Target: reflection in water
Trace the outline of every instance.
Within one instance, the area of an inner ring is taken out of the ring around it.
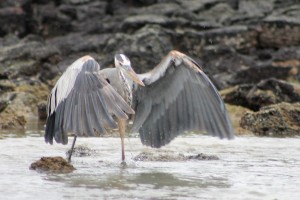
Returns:
[[[33,131],[31,135],[24,138],[13,138],[8,135],[0,141],[0,171],[1,175],[0,188],[7,188],[0,191],[0,199],[42,199],[47,195],[47,199],[130,199],[134,198],[139,199],[299,199],[300,177],[299,139],[295,138],[286,139],[270,138],[242,137],[232,141],[220,140],[213,138],[202,136],[179,138],[167,146],[161,149],[154,149],[143,147],[138,138],[131,138],[127,141],[127,165],[122,167],[120,156],[120,145],[119,138],[79,138],[78,144],[91,149],[91,153],[83,157],[74,156],[72,163],[77,169],[71,174],[53,174],[39,173],[28,169],[31,163],[43,156],[64,156],[69,146],[45,144],[43,137],[39,136],[40,132]],[[187,155],[203,153],[210,155],[217,155],[220,160],[180,160],[174,159],[169,161],[159,160],[136,161],[132,158],[144,152],[149,152],[148,156],[167,155],[172,159],[180,154]]]
[[[130,172],[121,170],[118,174],[112,174],[104,176],[84,175],[78,175],[72,176],[50,175],[47,178],[48,181],[65,182],[71,187],[77,187],[98,188],[108,190],[112,189],[125,190],[133,189],[142,185],[146,186],[153,189],[161,189],[165,187],[192,187],[196,188],[219,187],[228,187],[230,186],[226,183],[226,179],[220,178],[220,179],[213,177],[209,179],[201,179],[191,178],[187,179],[181,178],[169,173],[157,172],[142,173],[134,174],[130,174]]]
[[[159,189],[165,187],[195,187],[204,188],[213,186],[222,187],[226,186],[226,180],[224,179],[216,179],[212,178],[210,179],[192,178],[188,178],[184,179],[184,176],[182,179],[174,175],[169,173],[153,172],[151,173],[142,173],[137,175],[139,176],[135,176],[131,181],[136,184],[146,184],[153,185],[154,190],[155,189]]]
[[[37,120],[27,121],[25,129],[5,129],[1,130],[0,137],[0,141],[1,139],[10,138],[14,138],[29,137],[27,136],[34,137],[40,137],[44,135],[44,125],[45,123],[46,122]]]
[[[193,183],[186,180],[182,180],[169,173],[155,172],[151,172],[153,173],[144,173],[138,174],[138,175],[131,178],[131,182],[137,184],[146,184],[153,185],[154,188],[157,189],[163,188],[165,186],[184,187],[192,186],[192,185],[196,186]]]

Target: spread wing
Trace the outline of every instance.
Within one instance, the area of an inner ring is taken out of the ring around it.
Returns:
[[[142,143],[146,145],[158,148],[168,143],[177,136],[185,131],[192,130],[198,130],[205,131],[211,135],[229,139],[234,137],[233,128],[224,104],[216,88],[204,73],[196,62],[189,57],[177,51],[171,51],[162,61],[160,64],[151,71],[147,73],[139,75],[141,79],[145,83],[146,87],[139,87],[136,92],[135,109],[136,114],[133,124],[133,131],[139,132]]]
[[[134,112],[126,103],[123,99],[99,73],[100,67],[98,63],[90,56],[86,56],[77,60],[70,66],[68,68],[60,78],[52,90],[48,100],[48,115],[45,132],[45,139],[46,143],[53,144],[53,138],[59,143],[67,144],[68,140],[68,133],[72,132],[78,136],[93,136],[105,133],[107,128],[117,128],[118,126],[111,116],[115,115],[117,118],[126,119],[127,117],[126,113],[133,114]]]

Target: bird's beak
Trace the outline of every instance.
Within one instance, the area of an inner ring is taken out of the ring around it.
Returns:
[[[127,70],[127,73],[131,78],[133,81],[142,86],[146,86],[144,84],[137,75],[131,67]]]

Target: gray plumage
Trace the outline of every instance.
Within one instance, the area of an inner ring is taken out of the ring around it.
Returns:
[[[57,142],[65,144],[68,142],[67,133],[72,132],[78,136],[94,136],[105,133],[107,129],[116,129],[119,125],[122,142],[122,159],[125,159],[123,140],[125,128],[122,122],[127,118],[127,114],[135,114],[132,131],[139,132],[142,143],[152,147],[160,147],[168,143],[177,136],[189,130],[197,130],[204,131],[213,136],[230,139],[234,137],[234,132],[225,106],[216,88],[193,59],[177,51],[171,51],[152,71],[142,74],[136,74],[131,67],[129,59],[123,54],[115,55],[115,62],[116,68],[111,68],[100,70],[100,66],[93,58],[86,56],[79,59],[72,64],[61,77],[51,92],[48,102],[48,118],[46,124],[45,141],[53,144],[53,137]],[[114,120],[118,118],[118,125]]]
[[[139,87],[135,94],[135,105],[134,109],[136,113],[133,128],[133,132],[139,132],[142,143],[152,147],[160,147],[168,143],[177,136],[185,131],[194,130],[204,131],[213,136],[230,139],[234,137],[234,133],[231,122],[224,104],[217,90],[209,79],[204,73],[196,62],[189,57],[177,51],[171,51],[164,60],[151,71],[147,73],[139,75],[141,80],[145,83],[146,87]]]
[[[92,57],[83,57],[74,62],[65,72],[52,90],[48,100],[48,116],[46,124],[45,137],[46,142],[52,144],[54,137],[57,143],[67,144],[68,140],[67,133],[72,132],[79,136],[93,136],[106,133],[106,129],[114,129],[118,127],[112,116],[122,119],[128,119],[126,113],[133,114],[134,112],[131,108],[107,81],[99,74],[100,66]]]

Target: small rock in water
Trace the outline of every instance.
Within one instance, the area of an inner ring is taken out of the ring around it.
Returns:
[[[208,155],[201,153],[200,154],[187,156],[188,160],[219,160],[219,158],[217,156],[213,155]]]
[[[133,160],[138,161],[161,161],[165,162],[176,161],[181,161],[185,160],[183,154],[177,154],[175,155],[169,152],[156,153],[148,152],[143,152],[133,158]]]
[[[93,150],[86,146],[82,145],[76,147],[73,149],[72,158],[73,156],[78,157],[85,157],[90,156],[96,153],[96,150]],[[68,150],[66,153],[67,157],[68,157],[71,151],[72,150]]]
[[[158,161],[167,162],[178,161],[197,160],[217,160],[219,159],[217,156],[213,155],[207,155],[202,153],[195,155],[191,155],[187,156],[182,154],[173,154],[169,152],[165,152],[157,154],[152,153],[148,152],[143,152],[133,158],[133,160],[138,161]]]
[[[60,157],[42,157],[41,159],[31,164],[30,167],[31,170],[35,170],[41,172],[45,172],[62,173],[69,173],[75,170],[74,166],[67,162],[64,158]]]

